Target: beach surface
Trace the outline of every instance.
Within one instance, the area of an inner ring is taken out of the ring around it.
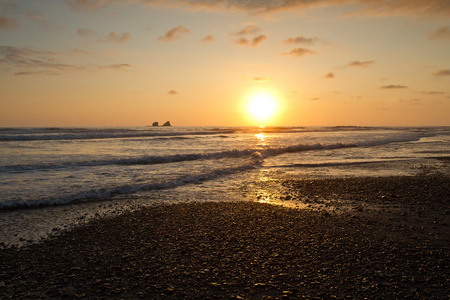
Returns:
[[[389,298],[430,299],[449,299],[450,273],[450,177],[443,175],[323,179],[294,179],[283,181],[284,190],[277,196],[282,201],[299,201],[311,205],[311,209],[296,209],[263,203],[255,196],[255,201],[221,202],[182,203],[149,207],[114,217],[100,218],[39,243],[20,248],[15,247],[0,249],[0,282],[1,298],[28,299],[35,298],[83,298],[128,299],[139,298],[162,299],[245,299],[354,298],[385,299]]]

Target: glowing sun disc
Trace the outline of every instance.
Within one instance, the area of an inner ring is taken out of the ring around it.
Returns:
[[[273,97],[267,94],[257,94],[250,97],[250,101],[248,103],[248,111],[251,116],[255,119],[259,121],[265,121],[271,118],[275,113],[277,108],[277,104],[273,98]]]

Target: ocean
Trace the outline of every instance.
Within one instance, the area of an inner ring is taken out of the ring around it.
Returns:
[[[148,205],[181,201],[211,201],[254,200],[263,194],[266,202],[280,202],[261,189],[276,188],[278,181],[290,178],[306,178],[413,175],[430,172],[448,172],[448,159],[450,152],[450,127],[180,127],[168,127],[46,128],[0,128],[0,242],[4,246],[31,243],[97,217],[118,214]]]

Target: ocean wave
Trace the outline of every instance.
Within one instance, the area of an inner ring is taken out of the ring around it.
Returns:
[[[59,169],[77,167],[90,167],[110,165],[150,165],[199,160],[214,159],[248,157],[257,153],[263,157],[267,157],[279,155],[287,153],[315,150],[328,149],[335,149],[349,147],[355,147],[358,145],[352,144],[345,144],[341,143],[325,145],[318,143],[316,144],[300,144],[284,147],[278,147],[262,149],[236,149],[226,151],[207,153],[180,154],[161,156],[149,156],[134,158],[123,158],[104,160],[82,161],[70,161],[57,163],[20,165],[9,165],[0,167],[0,172],[20,172],[34,170],[38,170]]]
[[[174,188],[189,184],[193,184],[215,179],[219,177],[246,171],[254,168],[263,162],[262,158],[255,154],[247,163],[239,166],[219,169],[213,171],[195,175],[184,176],[171,181],[165,181],[147,184],[137,185],[125,185],[107,188],[92,189],[90,190],[59,198],[51,198],[35,200],[26,200],[20,199],[7,201],[0,203],[0,211],[56,206],[88,202],[101,201],[110,199],[115,195],[137,193],[135,192],[158,190]]]
[[[334,162],[312,163],[300,163],[280,165],[276,165],[266,166],[268,168],[310,168],[331,167],[350,166],[354,165],[373,164],[407,160],[409,158],[396,157],[395,158],[389,159],[364,160],[360,161],[340,162]]]
[[[164,137],[169,138],[174,137],[176,138],[190,136],[203,136],[223,134],[228,134],[234,132],[229,130],[224,130],[220,131],[216,130],[206,130],[198,131],[200,130],[178,129],[180,130],[162,128],[133,130],[131,129],[92,129],[88,128],[72,129],[44,128],[42,129],[19,129],[0,132],[0,141],[31,141],[60,140],[82,140],[105,139],[130,138],[137,138],[141,137],[152,138],[159,138]]]

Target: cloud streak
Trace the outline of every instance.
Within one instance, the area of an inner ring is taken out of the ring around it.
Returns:
[[[446,26],[445,26],[437,29],[437,30],[430,34],[429,38],[432,40],[450,40],[450,27]]]
[[[409,87],[402,85],[394,85],[390,84],[392,85],[386,85],[379,87],[382,89],[405,89]]]
[[[313,44],[318,41],[321,40],[316,37],[311,38],[307,38],[303,36],[299,36],[297,37],[284,39],[283,43],[290,44]]]
[[[255,25],[249,25],[238,31],[234,32],[229,35],[238,37],[233,40],[234,44],[242,46],[248,46],[255,47],[259,45],[264,41],[267,40],[267,36],[263,34],[256,35],[262,30],[257,26]],[[252,36],[254,37],[248,37],[250,36],[248,35]]]
[[[435,76],[450,76],[450,69],[442,69],[444,70],[440,70],[434,73]]]
[[[370,61],[351,61],[345,66],[352,67],[367,67],[376,62],[372,60]]]
[[[249,0],[245,1],[239,0],[139,0],[144,4],[156,6],[172,6],[184,7],[194,9],[206,9],[236,11],[245,11],[252,14],[259,14],[282,11],[297,10],[305,10],[320,7],[333,7],[338,6],[347,8],[351,11],[350,15],[370,15],[375,16],[398,15],[435,16],[450,16],[450,5],[448,0],[393,0],[389,1],[383,0],[317,0],[313,1],[309,0],[281,0],[277,1],[269,0]],[[84,2],[82,6],[88,7],[87,2],[92,2],[87,0],[79,0],[76,2]],[[97,0],[97,5],[89,5],[95,8],[99,6],[105,1]]]
[[[288,56],[303,57],[304,55],[311,54],[317,54],[317,52],[304,48],[295,48],[288,52],[281,54],[284,56]]]
[[[130,33],[123,33],[119,34],[113,31],[109,34],[102,40],[105,42],[112,42],[121,44],[126,42],[132,39],[132,37]]]
[[[104,66],[100,66],[97,68],[102,69],[122,69],[132,67],[132,65],[126,64],[112,64],[110,65]]]
[[[166,42],[171,42],[175,40],[179,39],[183,36],[191,32],[190,31],[190,30],[181,25],[179,25],[179,26],[172,29],[167,32],[162,36],[158,38],[159,41]]]
[[[73,9],[79,11],[91,11],[91,12],[99,10],[105,7],[109,4],[114,2],[116,1],[108,0],[66,0],[67,4]]]
[[[18,27],[18,23],[17,23],[16,19],[4,17],[5,16],[0,16],[0,29],[11,29],[17,27]]]
[[[115,70],[132,67],[130,64],[113,64],[105,66],[91,67],[62,63],[58,58],[63,54],[58,52],[42,51],[32,49],[7,46],[0,46],[0,66],[4,66],[8,69],[13,69],[14,75],[61,75],[65,72],[76,71],[91,71],[97,69],[115,69]]]
[[[201,40],[201,41],[205,43],[214,42],[215,39],[214,36],[210,35],[206,36]]]
[[[82,37],[89,37],[94,36],[96,35],[94,31],[88,28],[78,28],[76,32],[77,36]]]
[[[249,25],[244,28],[236,32],[232,33],[232,35],[236,35],[238,36],[252,34],[257,34],[260,30],[260,28],[258,26],[254,25]]]
[[[255,76],[254,78],[253,76],[253,81],[256,82],[262,83],[267,82],[272,80],[263,76]]]

